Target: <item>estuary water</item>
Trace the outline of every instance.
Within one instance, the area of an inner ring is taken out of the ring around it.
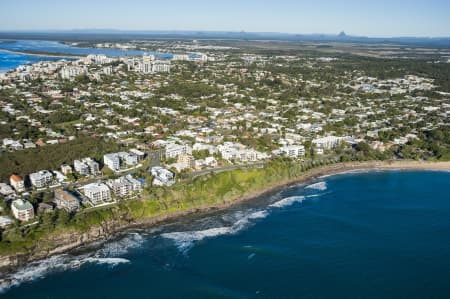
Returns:
[[[154,229],[128,232],[112,241],[31,265],[8,277],[12,287],[3,288],[2,298],[85,298],[340,298],[450,298],[450,173],[427,171],[372,171],[360,173],[347,173],[318,179],[308,184],[295,186],[224,211],[189,218]]]
[[[147,52],[136,50],[125,50],[106,48],[84,48],[67,45],[56,41],[30,40],[5,40],[0,42],[0,72],[4,72],[29,63],[35,63],[41,61],[50,61],[62,59],[65,57],[53,57],[39,56],[28,54],[17,53],[18,52],[29,52],[55,54],[66,54],[84,56],[92,54],[102,54],[110,57],[125,56],[142,56],[143,54],[154,55],[162,59],[169,59],[173,57],[173,54],[169,53]],[[16,53],[2,51],[2,48],[4,50],[16,52]]]
[[[18,53],[2,51],[0,47],[0,72],[6,72],[10,70],[14,69],[22,65],[32,64],[33,63],[37,63],[41,61],[56,61],[64,58],[56,57],[40,56]]]

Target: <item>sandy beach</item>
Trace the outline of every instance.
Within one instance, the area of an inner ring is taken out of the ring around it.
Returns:
[[[77,55],[65,54],[45,53],[40,53],[24,51],[14,51],[1,48],[0,47],[0,51],[9,53],[25,55],[36,56],[40,57],[44,57],[61,58],[61,59],[68,58],[72,59],[75,58],[83,58],[83,56]]]

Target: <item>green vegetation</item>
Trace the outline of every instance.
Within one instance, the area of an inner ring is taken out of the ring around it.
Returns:
[[[23,177],[31,173],[44,169],[52,170],[57,169],[64,163],[72,164],[73,160],[85,157],[91,157],[101,161],[104,154],[111,152],[118,151],[121,147],[115,143],[103,141],[104,140],[88,137],[83,137],[70,142],[53,145],[49,145],[28,150],[0,153],[0,180],[8,182],[10,174],[15,173]]]

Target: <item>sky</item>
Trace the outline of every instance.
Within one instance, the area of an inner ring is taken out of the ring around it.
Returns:
[[[417,36],[450,37],[450,0],[275,0],[228,0],[224,1],[208,0],[168,0],[164,1],[142,0],[0,0],[0,31],[29,30],[111,29],[128,30],[174,30],[219,31],[274,32],[304,34],[322,33],[327,34],[336,34],[343,31],[351,35],[379,37]]]

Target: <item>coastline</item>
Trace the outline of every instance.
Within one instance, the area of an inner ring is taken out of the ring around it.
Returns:
[[[78,232],[71,232],[53,236],[48,241],[54,245],[52,250],[35,248],[31,249],[29,253],[22,253],[0,256],[0,277],[6,274],[13,272],[19,268],[31,262],[48,258],[55,255],[66,253],[92,243],[100,241],[106,241],[125,231],[140,228],[148,228],[160,225],[169,222],[175,221],[187,215],[200,214],[229,208],[265,195],[277,192],[285,188],[295,185],[306,183],[317,178],[355,171],[390,170],[423,170],[450,171],[450,162],[395,161],[381,162],[383,161],[372,161],[370,162],[351,162],[332,164],[313,168],[305,172],[301,175],[295,178],[278,181],[266,186],[262,189],[245,194],[224,202],[214,204],[210,204],[195,208],[180,211],[164,213],[160,215],[142,219],[135,220],[125,223],[115,220],[96,227],[93,227],[86,232],[82,233]]]

